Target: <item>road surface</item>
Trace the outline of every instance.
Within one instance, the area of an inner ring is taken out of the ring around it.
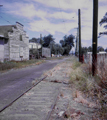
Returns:
[[[45,63],[43,63],[39,65],[34,66],[30,66],[25,68],[14,70],[15,69],[11,70],[10,71],[0,75],[0,109],[2,109],[2,108],[13,100],[24,92],[30,87],[32,86],[32,81],[35,80],[35,79],[40,77],[43,73],[44,72],[48,70],[53,68],[53,67],[59,63],[60,63],[66,60],[67,58],[63,59],[57,60],[47,60],[47,62]]]

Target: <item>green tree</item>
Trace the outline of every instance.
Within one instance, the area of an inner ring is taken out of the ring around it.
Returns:
[[[100,26],[105,23],[107,23],[107,12],[106,12],[104,17],[102,18],[100,22],[99,21]],[[101,32],[99,33],[100,37],[102,35],[107,35],[107,31],[105,32]],[[107,29],[107,25],[104,25],[104,28]]]
[[[107,48],[103,51],[107,52]]]
[[[87,50],[89,51],[87,52],[92,52],[92,47],[90,45]]]
[[[48,36],[44,36],[43,38],[44,44],[43,42],[43,47],[49,47],[50,43],[53,41],[54,43],[55,38],[54,40],[53,35],[49,34]]]
[[[33,38],[29,40],[29,42],[38,43],[39,43],[39,38]]]
[[[60,40],[60,43],[63,48],[63,55],[65,55],[66,54],[67,56],[72,48],[73,46],[74,48],[74,38],[75,38],[72,34],[68,36],[66,34],[63,38],[63,40]]]
[[[86,47],[82,47],[81,50],[83,54],[86,54],[88,50],[88,48]]]
[[[97,48],[97,52],[104,51],[104,48],[102,46],[98,46]]]

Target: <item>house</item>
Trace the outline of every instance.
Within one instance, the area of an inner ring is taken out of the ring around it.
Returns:
[[[42,47],[40,43],[30,42],[29,40],[29,55],[30,59],[34,58],[32,59],[39,58],[40,58],[41,55],[42,57],[41,53],[41,49]]]
[[[29,38],[26,34],[26,33],[23,28],[24,27],[21,23],[17,22],[16,21],[16,25],[10,25],[0,26],[0,48],[1,46],[0,53],[0,57],[1,55],[0,59],[1,61],[8,60],[10,61],[11,60],[19,61],[24,60],[29,60]]]
[[[29,45],[29,49],[40,49],[41,48],[41,44],[37,43],[30,42]]]
[[[50,48],[41,47],[43,46],[39,43],[31,42],[29,44],[30,58],[30,59],[35,58],[40,58],[40,56],[43,57],[51,57],[51,53]]]

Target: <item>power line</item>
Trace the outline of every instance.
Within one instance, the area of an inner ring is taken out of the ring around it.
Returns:
[[[11,22],[5,19],[1,16],[0,17],[6,21],[7,22],[11,24]]]

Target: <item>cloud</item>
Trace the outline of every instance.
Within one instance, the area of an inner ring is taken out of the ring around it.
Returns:
[[[64,9],[62,10],[72,9],[76,10],[80,8],[80,9],[83,8],[87,8],[90,4],[91,0],[86,0],[88,1],[84,0],[32,0],[38,2],[50,7],[59,8]]]
[[[77,27],[77,23],[74,23],[70,22],[63,24],[65,23],[57,23],[59,24],[52,23],[45,19],[44,20],[34,21],[29,24],[30,26],[30,30],[33,31],[46,31],[52,33],[50,34],[55,34],[55,32],[61,32],[65,34],[66,34],[72,29],[75,27]]]
[[[66,12],[54,12],[53,14],[49,14],[48,17],[51,17],[57,19],[61,19],[74,20],[73,18],[77,17],[75,12],[68,13]]]
[[[11,3],[5,2],[5,8],[9,10],[6,12],[16,17],[20,17],[19,16],[29,20],[30,23],[28,25],[30,31],[49,33],[56,35],[57,32],[62,33],[61,35],[63,36],[65,34],[75,34],[75,32],[71,29],[78,27],[78,9],[81,9],[81,39],[86,41],[91,40],[92,40],[92,33],[93,15],[93,1],[91,0],[29,0],[21,0],[23,1],[13,2]],[[100,28],[99,22],[103,17],[107,11],[106,10],[107,7],[106,0],[99,0],[98,27],[98,33],[104,31],[104,29],[102,25]],[[61,37],[60,34],[59,36]],[[3,1],[5,0],[1,0]],[[39,21],[38,19],[39,17]]]
[[[18,16],[27,17],[25,18],[31,19],[35,17],[36,16],[37,17],[44,18],[47,14],[45,11],[34,8],[36,7],[31,3],[18,3],[14,2],[16,3],[12,3],[10,4],[8,3],[4,6],[8,9],[10,10],[8,11],[7,12],[7,13]],[[14,7],[11,7],[12,6]]]

